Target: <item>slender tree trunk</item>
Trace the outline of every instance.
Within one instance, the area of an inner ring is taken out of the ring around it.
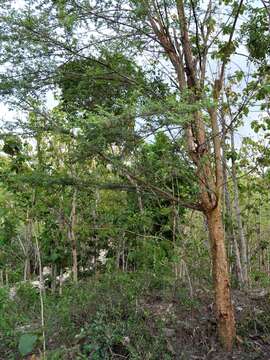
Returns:
[[[22,240],[21,240],[20,236],[18,236],[18,240],[21,246],[23,252],[24,258],[24,273],[23,280],[25,281],[28,279],[30,279],[30,246],[28,236],[28,230],[27,232],[28,225],[26,225],[25,237],[26,245],[24,245]]]
[[[181,231],[180,224],[179,213],[176,207],[175,201],[174,203],[173,201],[172,208],[172,223],[173,221],[172,228],[172,237],[174,248],[175,254],[177,254],[182,253],[181,248],[182,245],[183,247],[183,244],[177,244],[177,235],[179,239],[181,236]],[[174,268],[175,278],[177,279],[179,276],[179,270],[180,266],[179,261],[178,262],[174,262]],[[189,282],[190,284],[190,280],[188,277]],[[187,270],[187,266],[186,264],[186,268]]]
[[[117,244],[116,255],[116,267],[119,271],[120,267],[120,261],[121,253],[120,244]]]
[[[78,281],[78,265],[77,246],[77,242],[75,234],[76,216],[76,200],[77,192],[75,189],[73,196],[72,203],[72,207],[70,217],[70,221],[68,229],[68,236],[71,242],[72,250],[72,264],[73,280],[76,284]]]
[[[139,187],[137,182],[128,174],[126,174],[127,179],[129,180],[131,184],[135,187],[137,196],[138,205],[140,212],[141,215],[145,214],[144,213],[144,208],[143,204],[142,195]],[[144,225],[143,227],[143,231],[144,235],[146,234],[146,230]]]
[[[263,272],[264,270],[264,249],[262,245],[261,238],[260,214],[260,205],[258,211],[259,212],[255,217],[255,223],[256,239],[256,243],[258,247],[258,253],[259,265],[258,267],[260,272]]]
[[[24,269],[24,281],[31,279],[31,257],[33,241],[32,236],[33,229],[31,216],[30,218],[29,214],[29,210],[27,210],[26,218],[25,235],[25,243],[24,245],[20,237],[18,237],[21,246],[24,253],[25,258]]]
[[[141,192],[139,187],[137,183],[135,183],[136,192],[138,200],[138,206],[141,214],[145,213],[144,212],[144,209],[143,204]],[[132,182],[132,179],[131,180]]]
[[[93,224],[93,232],[92,240],[94,244],[94,272],[96,272],[98,263],[97,262],[99,254],[98,243],[98,237],[96,229],[97,227],[97,221],[98,219],[97,214],[98,204],[100,196],[98,190],[96,190],[95,194],[95,198],[94,207],[92,212]]]
[[[234,249],[235,259],[236,273],[237,279],[240,285],[243,286],[244,281],[243,280],[243,273],[241,261],[241,258],[238,244],[237,239],[234,232],[232,216],[232,208],[230,196],[227,186],[227,184],[224,184],[225,204],[227,225],[226,230],[228,237],[229,243],[233,245]],[[227,175],[224,180],[224,183],[227,182]]]
[[[46,357],[46,346],[45,327],[44,307],[44,302],[45,290],[43,274],[43,269],[42,265],[40,249],[37,234],[35,234],[36,250],[38,260],[39,274],[40,285],[39,289],[40,301],[40,305],[41,325],[42,329],[43,347],[43,353],[45,359]]]
[[[177,222],[177,212],[176,207],[174,202],[172,205],[172,222],[173,224],[172,229],[172,233],[174,248],[176,247],[176,238]]]
[[[57,272],[57,268],[56,264],[53,264],[52,267],[52,272],[51,274],[52,278],[51,289],[53,294],[55,294],[56,290],[56,280]]]
[[[227,259],[224,238],[224,233],[220,206],[218,206],[206,214],[211,244],[212,258],[212,268],[215,294],[216,318],[217,316],[218,331],[221,342],[226,349],[230,351],[235,337],[235,324],[234,313],[231,300],[230,291],[230,284],[228,272]]]
[[[6,267],[5,272],[5,285],[7,285],[8,287],[9,283],[9,278],[8,274],[8,270]]]
[[[122,245],[122,270],[124,273],[125,269],[125,242],[123,238]]]
[[[236,275],[238,283],[242,286],[243,284],[243,274],[241,262],[241,258],[240,254],[239,247],[235,234],[233,224],[233,218],[232,214],[233,214],[232,208],[231,199],[228,187],[227,165],[226,156],[226,137],[225,139],[226,129],[225,117],[222,110],[221,112],[222,130],[222,146],[223,158],[222,156],[223,164],[223,174],[224,190],[225,210],[226,222],[225,233],[228,239],[228,243],[234,248],[235,260]]]
[[[69,232],[69,238],[71,242],[72,250],[72,266],[73,280],[76,284],[78,281],[78,267],[77,252],[76,239],[74,233],[74,231],[70,229]]]
[[[63,292],[63,281],[64,283],[63,278],[63,271],[62,266],[60,270],[59,281],[59,295],[61,296]]]
[[[231,150],[233,154],[232,159],[232,178],[234,190],[234,206],[235,210],[238,229],[239,238],[240,242],[240,250],[242,267],[243,285],[243,286],[247,286],[248,282],[248,266],[247,247],[247,243],[242,223],[241,213],[239,201],[239,195],[237,178],[236,173],[236,165],[234,157],[235,150],[234,139],[234,134],[232,130],[231,135]]]
[[[29,259],[25,259],[24,264],[24,279],[22,280],[26,281],[29,277],[30,269],[30,264]]]
[[[4,286],[4,284],[3,271],[1,268],[0,273],[0,287]]]

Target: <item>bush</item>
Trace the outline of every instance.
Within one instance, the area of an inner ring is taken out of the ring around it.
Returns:
[[[99,275],[76,285],[71,285],[64,287],[62,296],[47,293],[44,299],[45,325],[46,339],[48,354],[48,359],[91,359],[95,360],[118,359],[125,357],[129,359],[170,359],[162,329],[163,323],[155,319],[139,302],[156,290],[160,292],[161,283],[163,283],[163,289],[171,289],[171,283],[165,278],[159,277],[155,274],[147,273],[132,273],[114,272],[114,273]],[[6,359],[14,359],[11,357],[19,357],[18,346],[23,335],[30,334],[38,337],[35,343],[35,351],[42,351],[41,343],[40,306],[38,291],[30,287],[26,284],[21,284],[13,301],[8,298],[8,291],[3,289],[0,293],[1,305],[1,330],[4,329],[0,345],[1,355]]]
[[[165,353],[165,342],[159,330],[160,325],[150,318],[148,314],[138,307],[138,297],[144,293],[149,284],[149,277],[145,278],[140,274],[116,272],[112,274],[104,274],[99,280],[91,280],[86,283],[81,283],[79,287],[70,287],[65,289],[63,297],[58,299],[54,306],[51,298],[51,305],[47,312],[47,316],[50,320],[50,326],[47,319],[47,326],[50,333],[49,337],[53,337],[53,333],[57,333],[57,339],[54,339],[54,346],[59,347],[64,344],[71,348],[79,344],[78,354],[87,358],[99,360],[115,358],[125,356],[130,359],[162,359],[156,354]],[[62,355],[64,359],[69,359],[68,354]]]

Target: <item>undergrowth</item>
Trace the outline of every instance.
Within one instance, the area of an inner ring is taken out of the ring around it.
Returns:
[[[192,355],[199,357],[218,350],[216,335],[216,327],[213,310],[209,307],[213,298],[212,289],[196,289],[192,297],[191,289],[167,274],[159,275],[149,272],[132,273],[114,271],[110,273],[100,274],[81,281],[76,285],[66,284],[61,295],[52,293],[47,289],[44,301],[46,348],[46,360],[108,360],[112,359],[151,360],[190,359]],[[40,302],[38,290],[24,283],[17,287],[15,297],[10,298],[10,288],[0,288],[0,360],[29,359],[22,356],[19,350],[20,339],[27,334],[36,340],[29,354],[36,355],[38,360],[43,353],[42,344],[42,331],[40,319]],[[269,303],[268,298],[262,302],[257,300],[241,303],[242,297],[240,293],[235,299],[238,330],[238,339],[241,343],[241,352],[236,346],[236,359],[252,359],[246,355],[252,353],[259,359],[266,359],[259,354],[268,352],[268,340],[270,332]],[[217,354],[213,359],[228,359]]]

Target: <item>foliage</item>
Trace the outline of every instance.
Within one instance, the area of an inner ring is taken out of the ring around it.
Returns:
[[[241,282],[236,266],[248,266],[248,286],[268,287],[269,266],[269,135],[270,131],[269,110],[269,6],[226,0],[217,2],[181,1],[98,0],[91,2],[84,0],[25,0],[20,4],[4,0],[0,10],[0,67],[0,96],[13,109],[17,109],[20,116],[10,124],[7,120],[1,130],[0,175],[0,321],[1,338],[0,349],[8,359],[40,349],[42,331],[45,331],[49,358],[77,358],[110,359],[115,355],[133,359],[170,359],[174,355],[169,342],[163,335],[164,322],[161,315],[151,318],[157,299],[150,311],[142,303],[156,296],[176,304],[184,311],[198,311],[197,287],[204,286],[204,293],[211,291],[211,277],[217,280],[215,267],[226,263],[225,250],[223,262],[215,262],[216,243],[209,244],[209,216],[223,207],[224,222],[219,228],[222,244],[224,224],[230,275],[236,288]],[[41,329],[39,293],[30,285],[32,280],[41,282],[40,267],[47,270],[44,300],[45,329]],[[235,147],[234,135],[249,120],[251,128],[261,139],[247,136]],[[248,264],[243,260],[244,236],[248,250]],[[16,286],[16,297],[9,298],[9,288]],[[219,301],[231,296],[216,296]],[[222,265],[221,272],[228,268]]]
[[[21,336],[19,342],[19,351],[22,356],[23,356],[27,355],[33,351],[35,343],[36,343],[37,337],[36,335],[29,334],[25,334]]]

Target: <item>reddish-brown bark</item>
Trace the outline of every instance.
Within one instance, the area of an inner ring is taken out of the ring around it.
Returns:
[[[230,291],[230,284],[226,251],[224,237],[224,233],[220,205],[207,213],[207,220],[209,233],[211,242],[213,276],[215,295],[215,307],[219,337],[222,344],[228,351],[231,351],[236,333],[235,332],[235,324],[234,311],[232,305]]]

